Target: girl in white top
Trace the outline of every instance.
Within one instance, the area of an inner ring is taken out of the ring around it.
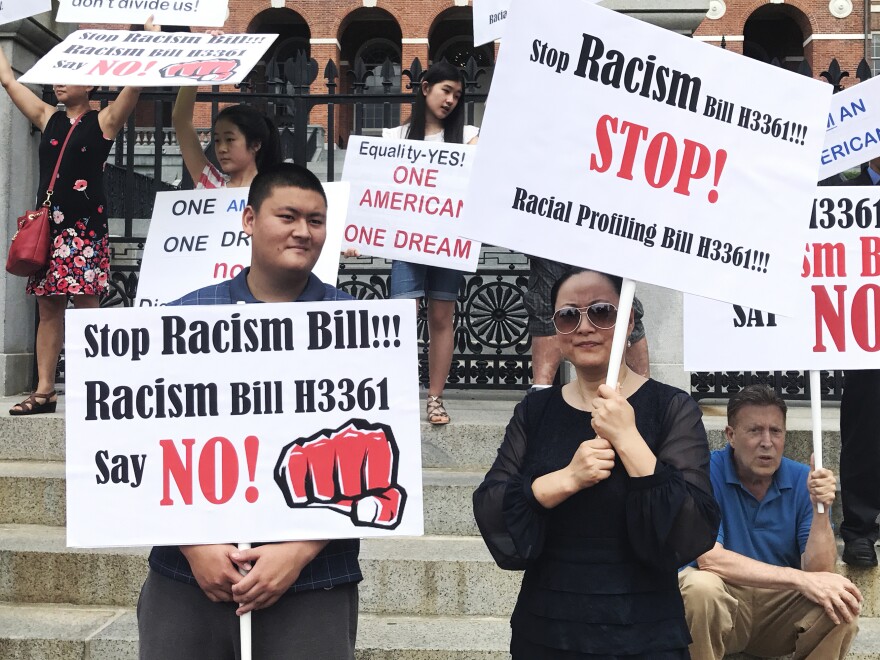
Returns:
[[[429,373],[429,388],[427,404],[427,420],[436,425],[449,424],[450,418],[443,404],[442,396],[451,365],[454,345],[454,312],[459,290],[463,281],[463,273],[454,270],[393,260],[391,273],[390,294],[392,298],[428,298],[427,321],[430,341],[428,357]],[[475,144],[480,129],[464,124],[464,93],[459,70],[445,61],[434,64],[425,72],[416,95],[412,115],[408,123],[383,131],[383,137],[387,138]]]

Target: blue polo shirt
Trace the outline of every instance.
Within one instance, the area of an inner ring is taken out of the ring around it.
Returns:
[[[726,549],[772,565],[801,569],[801,555],[805,549],[814,512],[806,484],[810,467],[784,457],[764,498],[760,502],[744,488],[736,473],[732,448],[728,444],[726,448],[712,452],[710,464],[710,475],[715,497],[721,510],[721,522],[717,540]]]

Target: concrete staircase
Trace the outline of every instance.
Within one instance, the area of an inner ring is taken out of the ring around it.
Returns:
[[[360,588],[358,660],[507,660],[508,620],[522,575],[497,569],[478,535],[471,513],[471,495],[493,458],[518,394],[450,393],[446,398],[454,423],[446,427],[422,426],[426,537],[406,539],[376,539],[363,542],[361,558],[365,579]],[[0,658],[52,660],[119,660],[137,658],[137,630],[134,608],[146,570],[147,548],[87,550],[65,548],[64,437],[63,413],[16,419],[4,414],[13,401],[0,401]],[[865,596],[862,627],[850,658],[880,660],[880,590],[876,571],[852,569],[841,563],[838,569],[856,582]],[[796,408],[790,412],[787,454],[798,460],[807,460],[810,452],[809,409]],[[837,410],[825,409],[826,464],[836,471],[839,451]],[[723,408],[704,407],[712,447],[723,446]]]

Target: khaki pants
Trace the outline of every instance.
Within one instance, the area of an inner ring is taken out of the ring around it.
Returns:
[[[687,623],[693,640],[689,648],[693,660],[721,660],[725,654],[744,652],[761,657],[775,657],[794,653],[793,659],[829,660],[844,659],[859,627],[857,621],[834,625],[822,608],[796,591],[765,589],[728,584],[715,574],[688,567],[679,574],[679,584],[685,606]]]

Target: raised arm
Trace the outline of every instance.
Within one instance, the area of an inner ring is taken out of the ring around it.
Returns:
[[[812,507],[812,517],[806,544],[801,558],[803,570],[810,572],[833,571],[837,560],[837,549],[830,518],[830,509],[836,495],[836,479],[833,473],[829,469],[815,470],[811,459],[811,470],[807,479],[807,486]],[[820,514],[817,509],[817,504],[821,502],[824,506],[824,512]]]
[[[98,120],[104,139],[113,140],[125,124],[138,102],[141,88],[133,87],[124,87],[114,101],[100,111],[98,115]]]
[[[208,162],[193,123],[193,115],[197,92],[197,87],[180,87],[172,112],[172,124],[175,130],[181,154],[185,165],[190,176],[194,182],[199,181],[202,173]]]
[[[99,125],[105,139],[113,140],[125,124],[138,102],[141,88],[128,86],[122,89],[113,103],[101,110],[98,116]],[[152,14],[147,20],[144,26],[145,31],[157,32],[161,31],[161,27],[154,23]]]
[[[0,48],[0,82],[9,95],[11,100],[27,119],[42,132],[50,119],[56,108],[46,103],[27,87],[16,80],[14,73],[4,51]]]

